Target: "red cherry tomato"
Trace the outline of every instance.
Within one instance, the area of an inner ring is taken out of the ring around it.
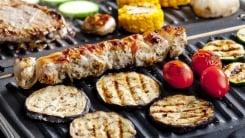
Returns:
[[[202,72],[208,67],[212,66],[216,66],[221,69],[222,67],[222,63],[219,57],[212,52],[210,51],[199,49],[201,50],[199,50],[195,53],[194,54],[192,57],[191,68],[192,66],[193,71],[194,71],[200,75],[201,75]]]
[[[204,70],[202,74],[201,75],[200,80],[202,88],[210,95],[216,98],[219,98],[224,96],[229,90],[229,82],[228,78],[221,69],[215,66],[211,66]]]
[[[186,88],[192,85],[193,81],[193,73],[189,66],[185,63],[179,60],[174,60],[167,63],[163,66],[163,74],[165,79],[172,87],[177,88]]]

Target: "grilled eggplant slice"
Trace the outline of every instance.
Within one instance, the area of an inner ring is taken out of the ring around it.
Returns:
[[[239,44],[232,40],[213,40],[215,41],[208,42],[202,49],[211,51],[213,52],[220,57],[221,60],[226,61],[232,61],[237,60],[243,57],[244,57],[245,53],[244,47],[240,44]]]
[[[27,112],[27,116],[34,119],[46,121],[54,123],[63,123],[68,122],[88,112],[90,103],[86,95],[82,92],[76,88],[72,86],[58,85],[54,86],[49,86],[36,91],[29,96],[28,96],[26,100],[25,105]]]
[[[224,73],[226,74],[229,79],[230,83],[237,85],[245,85],[245,63],[239,62],[235,62],[231,63],[227,65],[223,68]]]
[[[103,76],[98,80],[96,85],[98,93],[98,94],[105,103],[118,106],[121,107],[132,107],[130,108],[138,107],[142,107],[147,105],[160,96],[160,92],[159,85],[158,83],[148,76],[135,72],[123,72],[119,73],[110,74]]]
[[[70,134],[72,138],[90,138],[88,137],[95,138],[95,137],[102,138],[119,138],[117,137],[124,138],[131,138],[135,136],[137,132],[136,131],[131,121],[125,118],[114,112],[95,111],[97,112],[95,112],[86,114],[85,116],[76,119],[71,122],[70,127]]]
[[[207,124],[211,122],[214,118],[214,111],[212,103],[201,99],[197,99],[195,96],[176,95],[167,97],[153,103],[150,107],[149,113],[151,118],[159,124],[165,127],[167,127],[171,129],[176,132],[182,133],[190,131],[200,126],[206,125]]]

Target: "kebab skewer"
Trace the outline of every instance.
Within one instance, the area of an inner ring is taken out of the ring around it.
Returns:
[[[125,68],[129,66],[134,66],[139,67],[153,65],[154,63],[161,62],[165,59],[168,54],[172,58],[181,55],[183,52],[187,43],[185,28],[175,26],[171,26],[167,25],[169,26],[164,26],[159,30],[142,34],[134,34],[121,39],[116,39],[104,41],[96,44],[86,44],[79,47],[75,47],[66,49],[60,52],[56,52],[49,55],[37,58],[33,57],[20,58],[16,58],[14,65],[14,75],[17,83],[21,88],[25,89],[29,89],[38,82],[42,84],[53,85],[61,83],[68,77],[71,81],[74,79],[78,79],[85,78],[89,76],[99,76],[103,74],[106,70],[115,69],[120,69]]]

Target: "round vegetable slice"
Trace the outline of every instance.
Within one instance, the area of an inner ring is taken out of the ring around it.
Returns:
[[[46,4],[52,6],[56,6],[60,4],[66,2],[71,1],[73,0],[41,0]]]
[[[35,4],[39,3],[39,0],[24,0],[25,2]]]
[[[165,97],[153,103],[150,107],[149,112],[150,116],[156,123],[161,125],[161,126],[170,128],[173,131],[181,133],[187,132],[199,127],[202,126],[209,124],[214,118],[215,112],[212,103],[208,101],[201,99],[196,98],[198,97],[178,94],[179,95],[176,95]]]
[[[229,80],[232,84],[239,85],[245,85],[245,63],[237,62],[233,62],[235,63],[231,63],[227,65],[223,68],[224,73],[226,74],[229,79]]]
[[[237,34],[237,38],[242,42],[245,43],[245,28],[241,28],[243,29],[238,30]]]
[[[98,12],[99,11],[99,7],[98,4],[95,3],[90,1],[69,1],[71,2],[66,2],[61,4],[58,8],[58,9],[63,15],[74,18],[84,18],[88,16],[92,15]]]
[[[242,57],[244,56],[245,52],[244,47],[240,44],[239,44],[232,40],[213,40],[215,41],[208,42],[202,49],[211,51],[213,52],[220,57],[221,60],[232,61],[237,60]]]

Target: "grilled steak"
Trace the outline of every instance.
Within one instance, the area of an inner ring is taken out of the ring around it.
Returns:
[[[49,86],[36,91],[26,98],[25,106],[27,110],[27,114],[30,118],[52,122],[58,123],[70,121],[73,119],[78,117],[88,112],[89,108],[89,103],[88,99],[85,94],[76,88],[71,86],[58,85],[54,86]]]
[[[129,72],[125,73],[119,73],[111,74],[103,76],[97,81],[96,86],[99,95],[104,102],[109,104],[116,105],[123,107],[139,107],[144,106],[152,102],[152,101],[160,96],[160,91],[158,83],[151,78],[143,74],[138,73],[134,72]]]
[[[5,42],[16,42],[14,43],[30,42],[38,40],[43,40],[49,34],[53,34],[55,39],[56,38],[61,38],[69,34],[73,35],[73,33],[66,23],[64,19],[61,15],[54,11],[43,6],[38,5],[34,4],[30,4],[22,1],[12,0],[5,0],[2,2],[1,0],[0,7],[0,43]]]
[[[207,124],[211,122],[214,118],[214,111],[212,103],[209,102],[201,99],[197,99],[196,97],[192,96],[179,95],[176,95],[167,97],[153,103],[150,108],[150,115],[154,121],[158,122],[159,123],[163,126],[172,128],[173,131],[180,132],[185,132],[190,131],[199,126]]]
[[[72,138],[130,138],[135,137],[136,133],[134,126],[131,121],[121,116],[114,112],[95,111],[97,112],[95,112],[86,114],[86,115],[80,118],[78,118],[72,121],[70,125],[70,134]]]
[[[76,48],[69,48],[61,52],[54,53],[47,56],[41,57],[36,60],[36,64],[31,64],[28,68],[20,62],[26,62],[32,58],[22,59],[16,59],[14,65],[15,70],[21,70],[24,72],[15,72],[16,80],[20,87],[26,89],[30,88],[36,83],[29,80],[33,80],[46,84],[52,85],[63,82],[63,80],[69,76],[70,80],[84,78],[90,76],[99,76],[107,70],[114,69],[120,69],[132,66],[136,67],[153,65],[154,63],[161,62],[165,59],[169,52],[175,51],[174,56],[180,55],[184,50],[184,46],[186,43],[185,33],[184,28],[173,26],[166,26],[161,29],[160,33],[155,32],[151,32],[143,34],[135,34],[121,39],[117,39],[101,42],[97,44],[86,44],[80,47]],[[171,48],[171,45],[169,45],[169,41],[171,41],[172,46],[177,49]],[[168,40],[161,36],[162,34],[170,40]],[[180,45],[176,46],[175,45],[179,39],[180,40],[178,43]],[[37,79],[33,79],[33,77],[37,77]],[[28,75],[33,73],[33,76]],[[32,67],[32,70],[28,69]],[[29,82],[27,83],[21,83],[23,82]]]

